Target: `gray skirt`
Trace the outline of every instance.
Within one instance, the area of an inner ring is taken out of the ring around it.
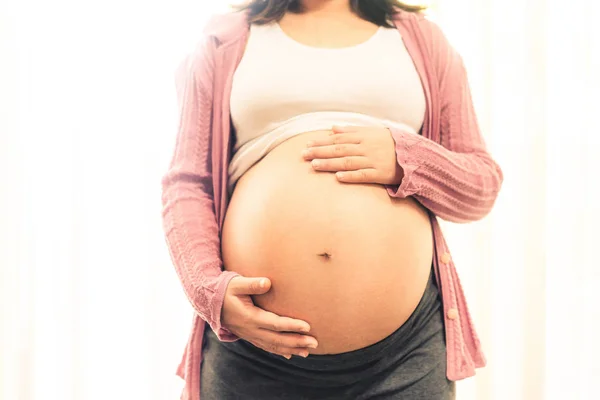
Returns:
[[[201,400],[372,400],[455,400],[455,384],[446,378],[446,351],[442,304],[437,286],[432,273],[422,299],[409,319],[397,330],[382,341],[358,350],[334,355],[310,355],[306,358],[294,357],[288,360],[264,351],[243,340],[230,343],[221,342],[209,328],[205,333],[201,373]]]

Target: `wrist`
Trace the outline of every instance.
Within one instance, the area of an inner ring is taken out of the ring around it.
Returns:
[[[388,184],[392,185],[400,185],[402,182],[404,175],[404,171],[402,167],[396,162],[395,165],[395,170],[391,183]]]

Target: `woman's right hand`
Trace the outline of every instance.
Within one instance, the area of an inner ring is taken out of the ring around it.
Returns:
[[[268,352],[280,355],[288,359],[293,355],[305,357],[309,355],[309,348],[316,348],[318,344],[315,338],[306,334],[310,332],[310,325],[305,321],[279,316],[255,306],[250,295],[258,295],[267,293],[271,287],[271,281],[266,278],[248,278],[236,275],[230,282],[225,295],[221,318],[223,326],[237,336]]]

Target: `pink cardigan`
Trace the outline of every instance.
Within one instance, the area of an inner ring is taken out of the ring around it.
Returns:
[[[223,341],[233,341],[238,338],[221,325],[220,315],[226,288],[235,273],[221,270],[220,233],[227,205],[227,176],[232,130],[230,124],[229,99],[233,74],[243,54],[249,29],[245,13],[231,13],[213,18],[206,27],[204,39],[179,68],[177,74],[177,86],[181,112],[176,147],[170,168],[163,180],[163,218],[167,241],[175,268],[188,298],[195,310],[190,337],[177,372],[186,382],[181,398],[185,400],[200,400],[200,370],[205,320]],[[476,368],[483,367],[486,362],[470,316],[458,276],[436,217],[457,222],[467,222],[481,219],[491,210],[503,180],[502,172],[487,151],[479,129],[462,60],[436,25],[418,14],[399,12],[394,19],[394,24],[400,32],[420,74],[426,97],[427,110],[421,136],[393,130],[398,161],[404,170],[404,177],[400,187],[388,187],[389,196],[404,198],[411,195],[429,210],[435,243],[434,268],[437,281],[442,293],[447,346],[447,376],[451,381],[473,376]]]

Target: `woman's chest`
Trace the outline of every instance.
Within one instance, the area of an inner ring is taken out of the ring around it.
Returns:
[[[328,49],[249,48],[238,66],[233,78],[231,97],[231,115],[235,126],[252,123],[258,126],[268,126],[270,121],[284,121],[302,114],[323,111],[338,111],[364,114],[384,120],[400,122],[414,127],[417,131],[422,124],[425,111],[425,96],[419,75],[409,54],[400,42],[396,48],[384,51],[379,47],[352,50],[344,49],[326,50]]]

